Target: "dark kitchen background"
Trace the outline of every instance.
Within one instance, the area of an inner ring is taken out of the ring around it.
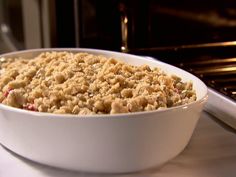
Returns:
[[[230,0],[164,0],[70,0],[64,1],[48,0],[0,0],[0,53],[33,48],[56,47],[78,47],[104,49],[125,52],[147,56],[151,56],[168,63],[175,65],[191,72],[204,80],[207,85],[235,100],[236,100],[236,0]]]

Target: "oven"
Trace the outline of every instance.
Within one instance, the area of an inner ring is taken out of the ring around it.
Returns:
[[[78,47],[104,49],[125,52],[147,56],[151,56],[182,68],[200,77],[209,86],[232,99],[236,101],[236,37],[235,33],[236,29],[236,2],[232,0],[217,0],[213,2],[209,0],[181,0],[177,1],[169,0],[103,0],[102,2],[97,0],[70,0],[66,1],[46,0],[0,0],[0,52],[12,51],[24,49],[51,47]]]

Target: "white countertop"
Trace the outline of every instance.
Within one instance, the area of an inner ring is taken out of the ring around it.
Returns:
[[[79,172],[75,172],[58,169],[36,163],[19,156],[1,146],[0,147],[0,177],[99,177],[103,176],[124,177],[191,177],[235,177],[236,173],[236,133],[227,128],[223,127],[218,123],[207,113],[203,112],[200,120],[190,142],[184,151],[178,156],[162,167],[137,173],[117,175],[91,174]]]

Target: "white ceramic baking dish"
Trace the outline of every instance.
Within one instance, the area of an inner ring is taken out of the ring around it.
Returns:
[[[203,82],[193,75],[173,66],[161,62],[138,56],[115,52],[101,50],[87,49],[35,49],[5,54],[0,56],[5,58],[12,57],[19,57],[30,58],[35,56],[42,52],[49,51],[60,51],[85,52],[117,58],[133,65],[149,64],[152,67],[160,67],[166,72],[175,74],[187,81],[192,81],[197,95],[197,101],[190,104],[156,111],[132,113],[128,114],[78,116],[76,115],[61,115],[28,111],[14,108],[0,104],[0,140],[1,144],[18,154],[24,157],[40,163],[67,169],[94,172],[116,173],[117,172],[132,172],[154,167],[161,165],[178,155],[186,146],[190,139],[207,98],[207,88]]]

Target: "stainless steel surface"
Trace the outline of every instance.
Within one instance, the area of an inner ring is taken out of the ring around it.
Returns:
[[[55,3],[54,0],[49,1],[45,0],[19,0],[21,1],[13,0],[0,0],[0,30],[1,42],[9,51],[13,51],[25,49],[38,48],[47,47],[51,47],[55,45],[56,37]]]
[[[56,15],[55,13],[56,9],[55,4],[55,0],[49,0],[51,1],[46,0],[42,0],[38,2],[41,2],[40,7],[39,5],[40,10],[42,31],[42,47],[48,48],[54,46],[56,42]]]
[[[7,48],[7,47],[3,41],[0,35],[0,54],[10,52],[9,48]]]
[[[17,43],[13,37],[10,31],[10,29],[8,25],[4,23],[0,23],[0,32],[2,37],[2,41],[5,45],[10,51],[16,51],[20,49],[20,48],[21,47],[17,46]]]
[[[232,74],[236,72],[236,65],[225,65],[223,66],[216,66],[206,67],[198,68],[194,69],[194,72],[197,74],[203,74],[201,75],[210,74],[225,73],[232,73]]]
[[[207,48],[218,47],[224,47],[222,48],[236,46],[236,41],[227,41],[225,42],[216,42],[208,43],[194,44],[180,45],[176,46],[160,47],[152,47],[146,48],[132,49],[132,53],[140,52],[145,51],[143,52],[148,52],[155,51],[153,52],[160,51],[174,50],[189,49]]]
[[[228,58],[224,59],[217,59],[207,60],[197,61],[187,62],[181,63],[182,66],[189,65],[196,66],[200,67],[209,64],[207,65],[212,65],[213,63],[218,65],[219,63],[219,65],[223,64],[227,64],[230,63],[228,64],[234,63],[236,62],[236,58]]]
[[[42,33],[41,22],[40,1],[38,0],[22,0],[23,15],[24,23],[24,27],[25,45],[26,49],[33,48],[38,48],[42,47]]]
[[[11,30],[8,25],[4,19],[4,6],[3,1],[0,1],[0,43],[1,43],[0,47],[0,51],[3,50],[3,51],[7,50],[8,51],[16,51],[16,50],[20,49],[20,46],[19,46],[14,38],[11,33]]]
[[[75,24],[75,33],[76,41],[75,39],[76,47],[78,47],[80,46],[80,15],[79,10],[80,6],[79,4],[79,0],[74,0],[74,10],[73,8],[74,12],[74,16],[75,20],[74,18]]]
[[[123,52],[127,52],[128,50],[128,18],[126,6],[122,3],[121,2],[119,7],[121,18],[120,16],[121,24],[121,51]]]

